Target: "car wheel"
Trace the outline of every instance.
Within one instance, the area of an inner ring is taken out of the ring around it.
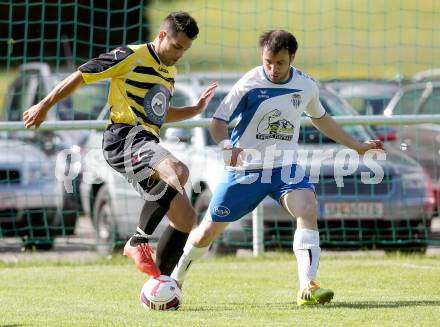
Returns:
[[[111,200],[109,192],[106,186],[102,186],[98,191],[95,198],[93,209],[93,213],[92,217],[97,239],[97,246],[108,252],[113,251],[117,242],[119,239],[116,222],[113,215],[111,207]]]

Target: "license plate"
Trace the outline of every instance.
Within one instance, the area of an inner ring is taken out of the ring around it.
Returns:
[[[383,203],[377,202],[335,202],[333,203],[325,203],[324,206],[323,218],[328,219],[336,219],[359,218],[383,218]]]

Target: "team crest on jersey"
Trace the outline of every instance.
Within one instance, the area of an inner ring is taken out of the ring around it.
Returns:
[[[272,139],[291,141],[293,137],[294,131],[294,125],[287,120],[281,117],[281,111],[276,109],[264,115],[258,125],[257,130],[256,138],[261,140]]]
[[[291,95],[291,101],[293,105],[297,110],[301,104],[302,100],[301,97],[301,95],[297,93],[295,93]]]
[[[152,123],[156,125],[161,126],[165,120],[166,114],[169,106],[170,92],[163,85],[159,84],[152,87],[148,92],[145,97],[143,102],[144,106],[144,110],[147,116],[148,120]]]

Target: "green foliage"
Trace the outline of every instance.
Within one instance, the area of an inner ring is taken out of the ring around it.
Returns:
[[[151,34],[157,31],[160,22],[171,10],[185,10],[194,15],[200,26],[200,35],[193,45],[187,57],[180,66],[180,70],[184,71],[189,68],[199,70],[233,70],[246,71],[259,63],[259,54],[257,49],[258,37],[264,30],[280,28],[291,31],[298,39],[299,47],[294,64],[318,79],[344,77],[393,78],[398,74],[410,76],[419,71],[438,66],[440,51],[437,34],[440,28],[440,7],[436,1],[414,1],[410,0],[394,1],[356,1],[320,0],[300,1],[282,0],[278,1],[228,0],[218,1],[194,0],[166,1],[151,1],[147,11],[152,23]]]

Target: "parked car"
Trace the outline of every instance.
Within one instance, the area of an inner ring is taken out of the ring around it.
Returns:
[[[68,235],[73,234],[78,216],[82,209],[79,194],[79,183],[82,172],[82,166],[80,153],[89,133],[85,130],[79,131],[31,131],[10,132],[8,137],[22,140],[34,144],[51,157],[56,157],[61,150],[70,150],[71,154],[66,157],[65,165],[56,166],[61,170],[58,175],[69,174],[77,176],[72,182],[74,192],[68,193],[61,181],[57,188],[62,194],[62,201],[59,208],[62,213],[64,230],[61,232]],[[31,62],[20,66],[18,75],[9,88],[3,120],[10,121],[20,121],[25,110],[37,103],[53,89],[55,85],[67,76],[68,72],[52,72],[47,63]],[[107,100],[108,81],[100,83],[85,85],[79,89],[71,96],[65,98],[56,105],[47,113],[46,121],[85,120],[95,120]]]
[[[394,148],[399,148],[408,155],[415,159],[424,168],[431,178],[434,187],[434,191],[437,192],[440,173],[440,141],[439,137],[440,133],[440,126],[437,124],[428,124],[406,125],[401,125],[391,126],[396,129],[400,139],[394,143]],[[399,90],[386,107],[383,114],[388,117],[399,115],[417,115],[440,114],[440,81],[428,81],[408,85]]]
[[[413,84],[400,85],[396,82],[361,80],[330,81],[325,83],[326,87],[334,90],[348,101],[361,113],[366,114],[391,116],[395,115],[440,114],[440,92],[439,69],[431,69],[415,74],[412,79]],[[377,137],[384,141],[389,141],[391,146],[402,151],[418,161],[432,178],[434,192],[437,193],[440,169],[437,155],[440,149],[440,144],[437,140],[440,128],[437,124],[422,124],[417,125],[383,126],[378,125],[373,127]]]
[[[356,111],[362,115],[383,115],[385,109],[392,97],[394,96],[401,86],[399,82],[394,81],[359,79],[354,79],[352,80],[334,80],[323,83],[325,87],[334,91],[340,96],[349,102]],[[396,141],[398,136],[395,129],[388,126],[375,125],[370,128],[376,133],[377,137],[383,141]]]
[[[0,237],[18,237],[22,238],[25,246],[40,249],[48,249],[52,248],[59,217],[57,210],[59,198],[57,191],[57,183],[54,173],[54,167],[49,157],[33,145],[16,140],[0,139]]]
[[[321,234],[323,244],[353,244],[360,241],[372,244],[385,240],[415,237],[422,237],[422,232],[417,226],[426,224],[432,217],[433,196],[429,181],[420,165],[405,155],[389,148],[386,161],[377,163],[384,172],[384,180],[377,185],[360,183],[362,173],[369,173],[369,168],[365,163],[361,163],[351,176],[344,176],[344,188],[337,187],[334,174],[335,158],[323,160],[320,172],[319,182],[316,186],[320,206],[319,223],[321,228],[327,227],[326,232]],[[85,175],[87,175],[80,187],[84,210],[92,217],[102,243],[125,238],[135,229],[142,203],[139,197],[123,178],[112,171],[105,161],[100,148],[102,139],[101,132],[92,132],[87,144],[88,149],[96,151],[87,161]],[[186,189],[200,217],[207,208],[213,191],[218,183],[224,164],[206,128],[199,127],[190,129],[170,127],[163,129],[161,144],[166,147],[188,166],[190,171],[190,181],[186,184]],[[266,244],[279,244],[291,246],[291,242],[294,225],[290,216],[276,203],[268,197],[262,202]],[[225,244],[239,247],[249,246],[252,235],[250,214],[238,221],[230,224],[217,245],[218,250]],[[338,151],[343,148],[325,137],[312,127],[303,127],[300,136],[301,149],[311,152],[317,149]],[[355,111],[343,100],[332,92],[321,89],[321,101],[326,110],[333,115],[355,115]],[[173,101],[179,105],[186,105],[196,102],[199,92],[192,82],[177,84]],[[210,118],[220,102],[230,89],[231,84],[220,86],[205,113],[196,119],[206,117]],[[360,126],[345,126],[346,130],[360,140],[371,139],[368,130]],[[402,235],[402,229],[397,228],[392,232],[390,227],[407,224],[411,234]],[[309,172],[311,168],[307,161],[302,163]],[[105,117],[104,111],[101,117]]]
[[[360,114],[365,115],[375,115],[382,114],[386,106],[400,87],[399,83],[394,81],[375,80],[361,79],[355,79],[351,80],[338,80],[328,81],[324,83],[325,86],[332,89],[351,104],[354,109]]]

